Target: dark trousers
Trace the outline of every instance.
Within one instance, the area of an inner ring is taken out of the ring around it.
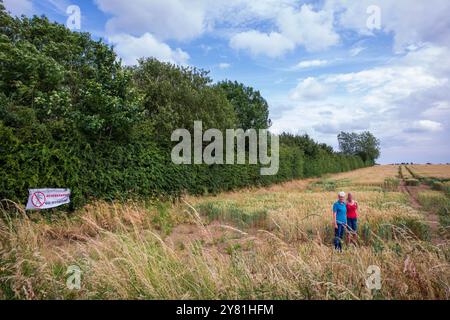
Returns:
[[[342,241],[344,237],[345,229],[345,225],[340,223],[338,223],[338,228],[335,229],[335,236],[334,241],[335,249],[341,251],[342,251]]]

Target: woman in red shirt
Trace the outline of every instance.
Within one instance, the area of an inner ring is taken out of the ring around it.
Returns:
[[[348,235],[348,239],[349,243],[350,241],[355,242],[357,238],[357,229],[358,209],[358,205],[357,201],[354,200],[352,194],[348,192],[348,197],[346,206],[347,210],[347,217]]]

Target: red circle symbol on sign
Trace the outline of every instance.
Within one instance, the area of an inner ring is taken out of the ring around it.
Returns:
[[[35,192],[32,196],[31,201],[33,205],[37,208],[39,208],[43,206],[45,204],[46,198],[45,194],[41,192]]]

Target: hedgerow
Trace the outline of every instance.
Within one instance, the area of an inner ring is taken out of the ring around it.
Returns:
[[[0,198],[25,203],[28,188],[63,187],[72,189],[72,208],[79,207],[91,199],[126,199],[137,196],[154,197],[164,196],[177,197],[184,193],[198,194],[213,193],[251,186],[267,185],[295,179],[351,170],[365,166],[361,158],[337,153],[328,146],[316,143],[307,136],[281,136],[279,173],[274,176],[260,176],[260,165],[174,165],[169,157],[174,143],[170,141],[170,133],[177,128],[192,129],[194,121],[201,120],[205,130],[209,128],[225,129],[256,124],[258,129],[269,127],[268,104],[257,91],[237,83],[225,82],[215,85],[205,71],[163,63],[153,59],[140,60],[136,67],[123,67],[113,49],[101,41],[94,41],[89,34],[72,32],[62,25],[49,22],[46,17],[12,18],[0,4]]]

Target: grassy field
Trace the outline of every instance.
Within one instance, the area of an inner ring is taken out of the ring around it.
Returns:
[[[364,186],[371,185],[383,185],[387,178],[397,178],[399,171],[399,167],[395,165],[387,165],[383,166],[378,166],[351,171],[334,175],[330,178],[333,180],[344,180],[350,181],[352,185],[360,185]]]
[[[412,175],[410,169],[409,171],[407,166],[400,166],[400,167],[402,178],[407,179],[414,179],[414,176]]]
[[[386,186],[386,181],[396,180],[399,172],[398,166],[379,166],[323,178],[291,182],[263,189],[250,189],[204,197],[186,197],[177,203],[133,202],[123,204],[97,202],[69,215],[63,214],[44,215],[37,213],[27,216],[18,209],[15,215],[3,211],[0,223],[0,298],[11,299],[448,299],[450,294],[449,247],[446,241],[437,244],[430,241],[430,232],[425,211],[414,209],[409,196],[394,185]],[[346,244],[342,253],[337,253],[332,246],[333,235],[331,207],[340,189],[353,193],[360,205],[360,228],[358,244]],[[381,290],[369,290],[365,285],[370,265],[381,268]],[[67,283],[69,266],[78,266],[82,272],[80,290],[69,290]],[[426,194],[421,200],[426,210],[431,205]],[[432,197],[441,197],[433,192]]]
[[[407,167],[409,167],[416,176],[423,178],[429,178],[446,179],[450,179],[450,165],[411,165]]]

